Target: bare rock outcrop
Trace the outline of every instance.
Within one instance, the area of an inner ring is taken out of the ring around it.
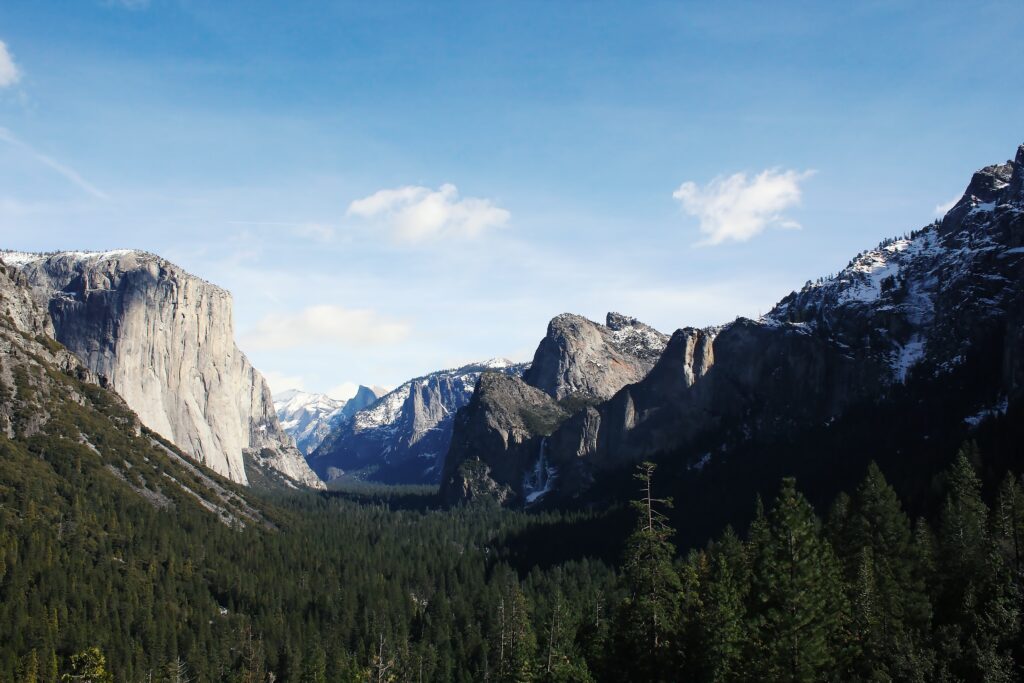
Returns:
[[[524,472],[532,467],[544,438],[555,430],[569,414],[554,399],[515,376],[486,371],[480,377],[474,394],[468,405],[456,415],[452,441],[445,463],[445,472],[442,481],[442,496],[450,503],[478,498],[485,494],[495,497],[502,503],[514,500],[523,500],[530,494]]]
[[[1024,397],[1024,364],[1021,351],[1024,324],[1024,145],[1013,160],[975,172],[961,200],[939,221],[860,253],[837,275],[817,280],[788,295],[760,320],[739,319],[714,329],[678,329],[647,376],[607,391],[616,358],[599,326],[572,315],[555,319],[526,380],[563,400],[584,389],[603,399],[579,408],[544,440],[533,461],[510,473],[499,467],[509,451],[481,433],[461,444],[459,452],[481,460],[496,484],[512,486],[520,478],[545,471],[544,495],[550,499],[580,497],[606,472],[621,472],[638,459],[661,459],[685,477],[698,477],[710,462],[710,471],[741,467],[732,456],[755,458],[760,450],[778,449],[813,429],[826,444],[833,424],[854,424],[884,403],[912,411],[941,414],[954,404],[953,426],[930,427],[938,437],[954,440],[991,417],[1008,414]]]
[[[652,368],[666,346],[668,336],[632,318],[616,313],[607,313],[606,325],[601,325],[576,314],[564,313],[551,320],[546,335],[539,344],[532,363],[523,378],[526,382],[559,400],[572,395],[600,401],[607,400],[624,386],[642,380]]]
[[[0,260],[20,270],[38,303],[49,311],[54,338],[78,356],[90,370],[105,378],[145,425],[174,443],[193,458],[234,481],[247,484],[246,464],[268,469],[295,483],[315,487],[322,486],[277,420],[267,383],[234,343],[231,294],[156,256],[138,251],[124,250],[107,252],[65,252],[49,254],[0,253]]]

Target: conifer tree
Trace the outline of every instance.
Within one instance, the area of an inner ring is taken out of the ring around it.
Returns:
[[[970,447],[964,447],[959,451],[946,477],[946,498],[942,511],[939,532],[940,559],[944,577],[950,591],[958,593],[983,580],[988,572],[989,537],[988,532],[988,509],[982,498],[980,481],[971,462],[972,455],[976,459],[976,451]]]
[[[304,669],[302,679],[302,683],[326,683],[327,679],[327,671],[326,654],[321,646],[318,638],[311,640],[307,654],[304,658]]]
[[[747,585],[741,544],[731,528],[727,528],[721,541],[713,548],[710,575],[705,585],[705,596],[702,602],[701,624],[703,633],[701,674],[703,678],[717,683],[736,680],[742,677],[743,645],[746,632],[745,626],[746,614],[744,605]]]
[[[1015,583],[1012,570],[1005,564],[989,533],[989,511],[982,497],[980,481],[974,469],[980,455],[973,443],[960,450],[946,475],[946,499],[942,511],[938,540],[939,609],[937,613],[938,631],[939,673],[969,680],[1005,681],[1012,680],[1013,665],[1011,648],[1020,628],[1021,599],[1019,586]]]
[[[844,610],[838,564],[830,545],[819,535],[818,522],[809,503],[796,491],[794,479],[785,479],[779,496],[768,519],[768,536],[757,549],[753,570],[751,599],[752,625],[757,631],[756,643],[760,649],[750,661],[761,678],[782,681],[813,681],[827,678],[835,663],[835,653],[840,633],[840,618]]]
[[[19,679],[22,683],[39,683],[40,671],[40,666],[37,651],[33,648],[26,657],[22,661]]]
[[[638,466],[636,478],[641,483],[641,498],[633,503],[638,513],[637,526],[627,542],[624,572],[625,586],[629,594],[619,610],[615,630],[616,648],[615,663],[618,670],[632,681],[653,681],[670,680],[675,666],[673,640],[679,619],[682,585],[673,564],[675,548],[670,539],[673,532],[660,508],[671,506],[671,499],[659,499],[653,496],[654,463],[645,462]]]
[[[998,502],[995,512],[995,534],[999,542],[1001,550],[1007,564],[1013,568],[1016,582],[1020,583],[1022,570],[1024,570],[1024,493],[1019,480],[1012,472],[1007,472],[1000,487]]]
[[[501,683],[524,683],[533,680],[536,666],[537,643],[530,619],[528,602],[514,574],[510,573],[506,579],[504,589],[498,603],[496,642],[491,648],[497,659],[491,668],[495,674],[495,680]]]
[[[931,619],[931,606],[925,583],[925,572],[913,551],[913,535],[909,519],[903,512],[898,497],[876,464],[872,462],[863,481],[848,504],[845,518],[841,524],[834,513],[830,531],[845,570],[853,612],[853,644],[857,650],[849,655],[859,675],[866,679],[907,676],[920,669],[929,658],[925,641]]]

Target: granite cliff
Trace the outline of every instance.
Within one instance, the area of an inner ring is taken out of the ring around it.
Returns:
[[[941,220],[859,254],[838,275],[812,282],[786,297],[760,320],[739,319],[715,328],[677,330],[647,377],[620,387],[606,400],[570,406],[572,415],[543,439],[519,434],[519,441],[536,448],[530,460],[487,437],[495,408],[483,400],[471,404],[456,422],[466,433],[456,432],[442,493],[450,503],[467,497],[457,471],[467,461],[477,477],[473,489],[512,490],[501,499],[518,505],[529,501],[530,483],[539,469],[549,473],[543,492],[548,500],[582,497],[608,474],[641,459],[655,458],[670,464],[681,478],[698,478],[704,469],[747,475],[766,466],[763,453],[784,451],[805,434],[814,434],[817,449],[839,453],[864,432],[864,418],[923,421],[918,440],[956,444],[987,420],[1012,412],[1024,389],[1024,150],[1022,145],[1013,161],[986,167],[974,175],[962,198]],[[600,363],[587,363],[575,377],[560,370],[546,374],[564,381],[534,380],[553,395],[569,393],[562,386],[593,386],[601,373]],[[818,472],[841,465],[822,455],[808,457],[803,470]],[[917,446],[901,441],[875,457],[898,457]],[[904,430],[888,430],[885,437],[898,440]],[[539,348],[559,346],[556,335]],[[483,472],[493,480],[489,485],[478,480]],[[797,470],[780,464],[780,474]]]
[[[557,473],[547,460],[547,439],[565,420],[579,410],[588,410],[615,395],[621,388],[646,378],[665,348],[668,337],[638,320],[618,313],[608,313],[605,326],[575,314],[564,313],[552,319],[528,369],[519,377],[498,378],[491,373],[482,374],[473,399],[457,417],[442,479],[442,497],[449,502],[479,497],[485,491],[505,501],[536,502],[553,490]]]
[[[150,253],[126,250],[99,253],[71,252],[48,254],[0,253],[0,260],[19,270],[37,303],[49,313],[54,338],[79,357],[88,369],[105,379],[147,427],[171,441],[196,460],[237,483],[248,483],[252,467],[288,485],[322,486],[279,423],[266,382],[234,343],[231,294]]]

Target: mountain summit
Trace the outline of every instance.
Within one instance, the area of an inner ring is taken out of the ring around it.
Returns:
[[[649,457],[668,461],[686,477],[721,468],[737,473],[769,466],[744,460],[783,447],[809,430],[827,430],[817,440],[824,453],[845,449],[843,423],[879,411],[880,402],[888,402],[890,418],[896,404],[924,418],[952,413],[955,418],[925,427],[925,437],[958,443],[987,415],[999,414],[1020,399],[1024,379],[1024,145],[1012,160],[976,172],[960,201],[939,221],[857,255],[839,275],[811,283],[786,297],[760,320],[742,319],[709,329],[683,328],[674,333],[650,373],[609,393],[601,390],[608,363],[588,352],[576,353],[576,340],[606,338],[572,317],[556,317],[527,377],[555,398],[571,393],[570,387],[588,387],[601,401],[568,406],[573,414],[554,429],[546,424],[529,434],[517,432],[515,449],[486,435],[509,431],[496,416],[522,412],[522,393],[506,392],[514,410],[499,409],[501,399],[473,401],[458,419],[441,492],[451,502],[477,491],[502,491],[501,500],[521,504],[536,499],[536,472],[546,472],[543,491],[549,499],[583,496],[609,473]],[[572,373],[544,357],[547,348],[588,359]],[[829,465],[825,454],[800,466],[812,472]],[[538,403],[536,409],[548,415],[552,411]]]
[[[322,486],[279,423],[266,382],[234,343],[231,294],[150,253],[128,250],[102,252],[63,252],[48,254],[0,252],[0,260],[20,271],[40,306],[49,312],[56,340],[77,355],[91,371],[105,378],[146,426],[178,445],[191,457],[236,482],[247,484],[252,467],[288,485]]]

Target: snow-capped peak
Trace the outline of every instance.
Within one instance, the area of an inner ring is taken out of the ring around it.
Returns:
[[[64,256],[80,260],[103,260],[125,256],[136,252],[130,249],[118,249],[105,251],[74,251],[43,253],[0,250],[0,260],[12,266],[21,266],[39,262],[56,255]]]

